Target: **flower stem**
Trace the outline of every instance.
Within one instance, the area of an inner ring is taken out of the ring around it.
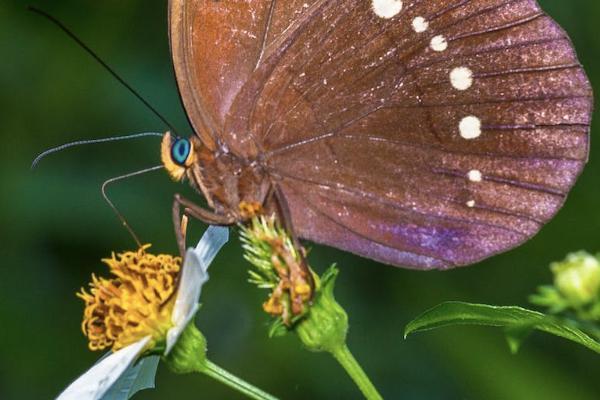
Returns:
[[[383,399],[360,365],[351,353],[346,344],[340,346],[336,346],[331,353],[332,353],[335,358],[345,370],[362,392],[366,399],[371,400],[381,400]]]
[[[232,374],[223,369],[207,359],[202,364],[198,371],[207,375],[228,386],[233,389],[238,391],[255,400],[277,400],[277,398],[265,392]]]

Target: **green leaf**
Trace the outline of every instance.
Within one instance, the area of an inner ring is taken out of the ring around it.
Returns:
[[[432,308],[409,323],[405,329],[405,338],[410,334],[434,329],[447,326],[460,325],[476,325],[502,327],[507,330],[511,349],[517,349],[528,330],[537,330],[552,334],[580,344],[600,354],[600,344],[577,327],[573,326],[573,322],[546,315],[538,312],[514,306],[505,307],[459,302],[446,302]]]
[[[127,369],[102,398],[101,400],[127,400],[140,391],[146,389],[151,389],[155,387],[155,377],[160,357],[156,356],[150,356],[142,359],[136,364]]]

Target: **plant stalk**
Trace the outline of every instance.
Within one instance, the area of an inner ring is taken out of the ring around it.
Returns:
[[[267,393],[234,375],[223,369],[207,359],[206,359],[201,367],[199,367],[198,371],[211,377],[237,391],[244,394],[250,398],[257,400],[278,400],[277,398]]]
[[[382,400],[382,397],[352,354],[346,344],[337,347],[331,352],[335,358],[345,370],[359,388],[367,400]]]

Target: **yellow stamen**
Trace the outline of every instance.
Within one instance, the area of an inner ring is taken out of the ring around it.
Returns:
[[[164,341],[167,331],[172,327],[171,316],[175,300],[176,283],[181,267],[181,258],[168,255],[153,255],[145,251],[151,245],[145,245],[137,251],[118,254],[102,261],[107,264],[113,277],[109,279],[92,276],[89,292],[83,289],[77,294],[85,303],[84,318],[82,324],[82,330],[89,340],[89,349],[100,350],[110,347],[115,351],[148,336],[153,336],[148,348],[153,348],[160,342]]]
[[[311,293],[311,286],[305,283],[300,283],[302,284],[297,284],[295,287],[295,292],[299,295],[303,296],[310,295]]]

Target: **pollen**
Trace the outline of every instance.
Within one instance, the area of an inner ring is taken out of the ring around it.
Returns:
[[[239,205],[240,214],[243,220],[248,220],[262,214],[263,210],[261,204],[257,202],[250,202],[242,201]]]
[[[93,275],[89,290],[82,289],[77,295],[86,303],[82,325],[83,334],[89,339],[89,348],[96,351],[111,347],[114,352],[147,336],[153,337],[147,348],[153,348],[164,342],[168,330],[172,327],[171,316],[174,304],[177,281],[181,267],[181,258],[168,255],[155,255],[145,252],[151,245],[146,245],[136,251],[131,251],[118,254],[113,253],[111,258],[101,260],[109,267],[112,278],[104,278]]]

